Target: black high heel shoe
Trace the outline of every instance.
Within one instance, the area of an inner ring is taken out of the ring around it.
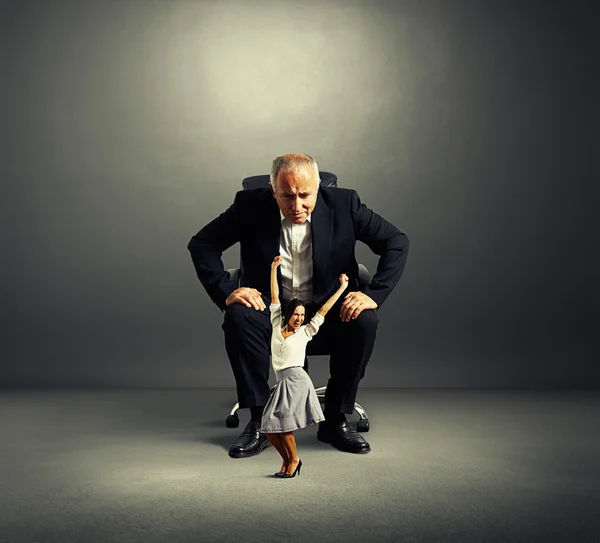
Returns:
[[[299,462],[296,468],[292,474],[289,474],[285,473],[282,475],[278,477],[282,478],[291,478],[296,476],[296,474],[300,475],[300,470],[302,466],[302,462],[300,459]]]

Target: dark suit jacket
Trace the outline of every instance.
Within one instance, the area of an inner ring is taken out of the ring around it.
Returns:
[[[315,304],[321,305],[339,288],[339,274],[346,273],[350,280],[349,290],[358,290],[358,266],[355,256],[356,240],[363,242],[380,257],[376,272],[364,292],[381,306],[401,277],[406,261],[409,244],[407,236],[390,223],[361,203],[357,192],[349,189],[320,187],[316,204],[311,216],[313,263],[313,292]],[[278,204],[268,188],[239,191],[236,195],[234,202],[225,212],[208,224],[192,238],[188,245],[198,277],[213,301],[222,310],[226,310],[225,299],[237,288],[225,270],[221,257],[223,252],[237,242],[240,242],[242,277],[240,286],[254,287],[270,299],[270,273],[272,260],[279,254],[281,219]]]

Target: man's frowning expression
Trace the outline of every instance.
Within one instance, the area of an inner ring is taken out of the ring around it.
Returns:
[[[313,169],[306,167],[298,170],[289,172],[279,171],[274,186],[270,183],[273,194],[284,217],[297,224],[304,223],[312,212],[315,206],[318,193],[319,183],[319,176]]]

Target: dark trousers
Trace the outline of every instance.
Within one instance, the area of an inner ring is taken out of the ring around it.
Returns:
[[[307,355],[330,355],[330,378],[327,384],[324,411],[326,418],[334,419],[340,413],[352,414],[360,380],[364,377],[366,367],[372,353],[376,335],[378,318],[376,310],[364,310],[358,318],[347,323],[340,321],[341,299],[326,315],[324,324],[320,327],[319,331],[308,344]],[[270,389],[268,383],[270,368],[270,344],[272,331],[269,309],[269,301],[263,297],[267,308],[262,312],[237,303],[227,307],[223,324],[226,350],[232,367],[236,383],[239,407],[244,408],[265,406],[269,397]],[[306,308],[306,325],[320,307],[310,304]],[[281,310],[285,314],[285,305]]]

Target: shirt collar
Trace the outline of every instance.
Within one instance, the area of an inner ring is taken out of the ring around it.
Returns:
[[[279,209],[281,224],[285,219],[285,218],[280,209]],[[311,222],[312,216],[312,212],[311,215],[308,216],[305,222]]]

